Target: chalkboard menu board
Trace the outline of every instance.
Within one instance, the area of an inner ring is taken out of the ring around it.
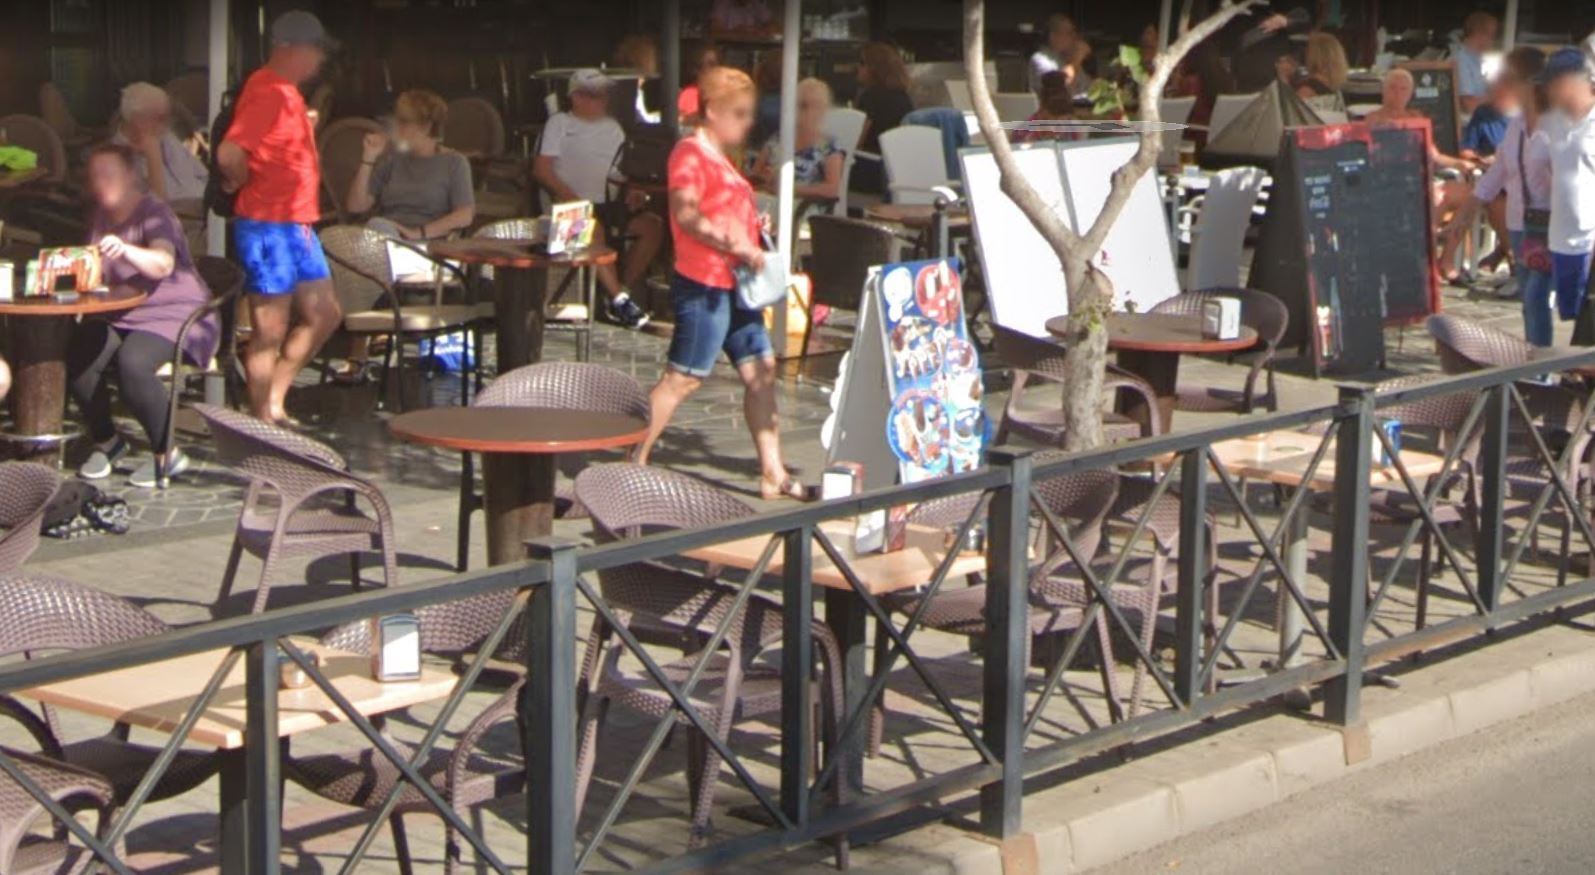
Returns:
[[[1286,339],[1311,355],[1314,374],[1358,375],[1378,369],[1384,357],[1384,326],[1419,321],[1438,309],[1438,286],[1431,267],[1433,244],[1427,183],[1429,176],[1427,125],[1373,126],[1357,123],[1291,130],[1285,134],[1268,213],[1249,284],[1280,297],[1290,312],[1290,329]]]
[[[1461,132],[1461,117],[1455,64],[1451,62],[1426,62],[1412,61],[1397,65],[1413,74],[1415,90],[1409,107],[1426,115],[1433,124],[1434,143],[1441,153],[1454,156],[1460,152]]]

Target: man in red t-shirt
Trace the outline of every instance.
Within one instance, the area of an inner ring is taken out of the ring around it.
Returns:
[[[331,43],[318,19],[308,12],[290,11],[278,17],[271,26],[272,50],[267,63],[248,78],[235,105],[234,118],[216,154],[225,190],[236,193],[233,228],[238,258],[245,269],[252,333],[243,361],[254,415],[271,422],[286,423],[285,397],[297,374],[338,327],[342,319],[326,259],[312,226],[319,220],[320,173],[312,120],[298,87],[317,73]]]

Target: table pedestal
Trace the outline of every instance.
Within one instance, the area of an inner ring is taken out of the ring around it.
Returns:
[[[13,458],[58,458],[64,413],[66,387],[65,357],[74,322],[70,317],[11,318],[8,345],[14,382],[9,399],[18,438],[40,436],[40,443],[17,441]]]
[[[1116,353],[1119,366],[1139,377],[1149,384],[1157,400],[1157,419],[1164,434],[1170,431],[1178,394],[1177,390],[1180,354],[1122,349]],[[1149,415],[1144,404],[1138,400],[1131,400],[1122,412],[1137,418]]]
[[[540,361],[542,353],[548,278],[546,269],[520,269],[498,266],[494,270],[494,302],[497,325],[497,368],[500,375],[522,366]]]
[[[522,561],[525,557],[524,541],[544,536],[552,532],[556,464],[556,457],[550,454],[483,453],[484,502],[489,565],[502,565]]]

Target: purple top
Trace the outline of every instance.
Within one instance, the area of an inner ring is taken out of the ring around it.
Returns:
[[[106,259],[102,267],[107,285],[128,285],[147,293],[148,297],[141,305],[123,314],[113,323],[117,328],[151,333],[175,343],[182,324],[194,311],[209,302],[210,294],[196,270],[180,221],[166,203],[146,193],[125,222],[115,224],[100,210],[93,215],[91,244],[110,234],[116,235],[130,245],[148,247],[156,240],[165,240],[175,252],[175,270],[163,280],[147,278],[128,261]],[[193,364],[206,364],[215,352],[219,341],[220,326],[217,314],[211,313],[188,332],[183,351]]]

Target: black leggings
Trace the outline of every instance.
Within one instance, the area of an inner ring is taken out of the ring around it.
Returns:
[[[154,451],[166,451],[170,392],[157,373],[163,364],[170,364],[176,348],[174,343],[155,334],[115,328],[107,322],[97,320],[82,323],[75,332],[67,359],[69,387],[79,406],[91,438],[97,442],[106,442],[116,436],[106,375],[113,360],[116,364],[120,398],[142,426]]]

